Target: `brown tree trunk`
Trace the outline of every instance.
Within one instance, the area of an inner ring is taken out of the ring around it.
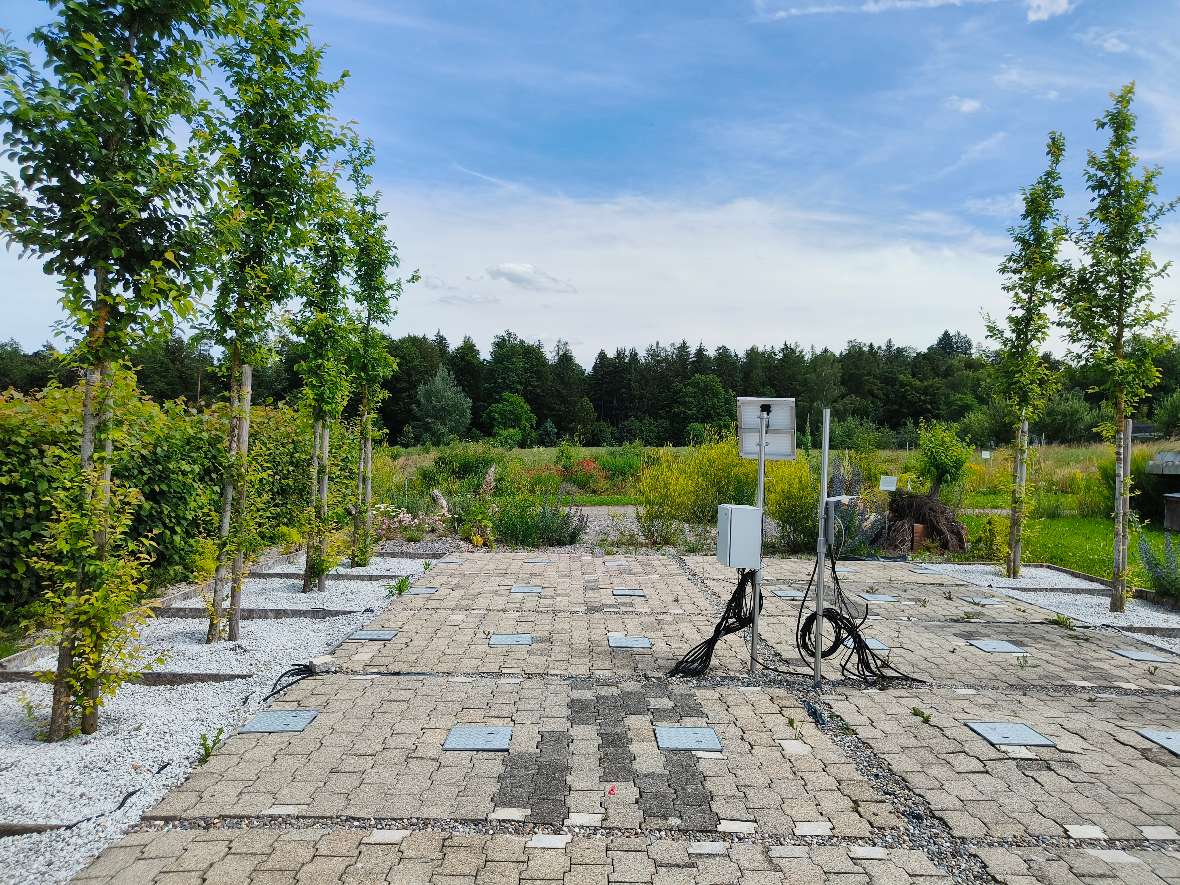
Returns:
[[[318,505],[320,530],[319,537],[319,555],[321,564],[325,561],[327,550],[328,483],[330,421],[324,420],[322,427],[322,437],[321,456],[318,491]],[[326,588],[326,576],[325,569],[321,566],[317,579],[317,592],[323,592]]]
[[[1019,579],[1022,565],[1022,534],[1026,494],[1026,479],[1028,440],[1029,430],[1027,420],[1022,420],[1017,428],[1013,465],[1013,486],[1011,499],[1009,545],[1007,564],[1007,577]]]
[[[1126,591],[1127,517],[1127,506],[1129,499],[1126,479],[1129,474],[1129,436],[1126,425],[1124,399],[1120,396],[1116,399],[1115,469],[1114,536],[1112,591],[1110,607],[1111,612],[1125,612]]]
[[[322,422],[319,418],[313,422],[313,450],[311,464],[311,498],[312,516],[308,529],[305,547],[305,564],[302,593],[312,592],[312,582],[315,569],[315,555],[317,547],[317,540],[320,529],[318,516],[319,510],[318,502],[319,494],[320,455]]]
[[[218,537],[217,561],[214,575],[210,613],[206,642],[213,643],[221,640],[228,564],[227,560],[231,543],[231,536],[238,441],[240,355],[238,347],[233,345],[230,354],[230,417],[227,442],[227,466],[222,478],[221,510]]]
[[[230,601],[228,619],[228,640],[238,641],[240,633],[240,612],[244,566],[244,555],[241,547],[242,535],[245,530],[247,514],[246,510],[248,487],[248,459],[252,393],[252,366],[245,364],[241,368],[241,379],[238,400],[239,413],[237,422],[236,487],[233,500],[234,512],[234,532],[238,542],[232,566]]]
[[[351,563],[353,567],[368,565],[369,557],[370,538],[368,530],[369,516],[366,500],[366,493],[368,466],[368,456],[370,441],[370,419],[368,411],[368,396],[366,390],[362,395],[360,407],[358,462],[355,511],[353,518],[353,538]]]
[[[74,700],[71,681],[77,635],[72,619],[72,612],[66,612],[64,618],[64,624],[58,647],[57,664],[54,680],[47,740],[51,742],[59,741],[68,736],[70,728],[70,715]],[[86,475],[93,465],[93,461],[98,420],[95,405],[95,396],[104,375],[102,364],[87,370],[85,375],[82,410],[82,432],[80,446],[80,466],[83,477],[81,507],[88,507],[91,490],[91,485]],[[82,589],[84,577],[84,565],[78,564],[78,591]]]

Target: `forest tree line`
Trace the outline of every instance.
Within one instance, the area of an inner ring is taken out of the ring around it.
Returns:
[[[913,445],[919,421],[933,419],[957,422],[964,437],[979,446],[1009,442],[1010,419],[995,393],[995,354],[962,333],[945,331],[926,349],[850,341],[838,352],[789,344],[740,350],[686,343],[599,351],[589,370],[580,364],[564,341],[549,349],[507,331],[495,337],[486,355],[469,336],[454,345],[442,333],[382,338],[398,369],[383,383],[388,394],[378,411],[390,444],[442,443],[453,437],[500,436],[523,445],[552,444],[564,437],[590,445],[639,442],[649,445],[685,444],[704,428],[731,422],[735,395],[795,396],[801,433],[818,435],[820,408],[832,405],[837,445],[863,444],[871,433],[880,447]],[[143,343],[132,356],[142,390],[157,402],[182,398],[195,405],[210,403],[224,388],[220,359],[197,338],[172,337]],[[1095,428],[1106,417],[1087,370],[1052,357],[1065,382],[1032,431],[1050,442],[1079,443],[1097,439]],[[16,341],[0,342],[0,390],[37,391],[52,379],[70,382],[51,344],[25,353]],[[1159,360],[1162,380],[1137,417],[1166,435],[1180,433],[1180,345],[1173,341]],[[293,343],[279,338],[272,362],[255,370],[255,395],[259,401],[280,402],[295,398],[301,389]]]

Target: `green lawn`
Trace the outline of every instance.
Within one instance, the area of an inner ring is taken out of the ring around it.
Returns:
[[[1025,536],[1023,560],[1027,562],[1042,562],[1074,569],[1089,574],[1108,579],[1112,576],[1113,524],[1111,520],[1095,517],[1068,516],[1049,519],[1030,519]],[[1137,547],[1137,538],[1132,537],[1130,560],[1130,579],[1136,587],[1146,587],[1148,578],[1140,562]],[[976,538],[986,517],[978,515],[965,515],[961,518],[968,529],[969,537]],[[1147,535],[1158,545],[1162,542],[1162,530],[1150,530]]]

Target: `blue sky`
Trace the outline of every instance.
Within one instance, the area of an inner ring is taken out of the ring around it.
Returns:
[[[1067,136],[1066,209],[1076,217],[1087,205],[1080,178],[1086,150],[1101,143],[1093,125],[1113,88],[1137,80],[1141,155],[1165,167],[1164,195],[1180,191],[1180,2],[1165,0],[745,0],[730,2],[388,2],[384,0],[304,0],[315,39],[328,45],[328,69],[351,71],[338,110],[377,142],[377,176],[406,268],[420,268],[424,282],[408,291],[391,332],[471,333],[482,345],[504,327],[547,342],[567,338],[584,360],[600,347],[680,339],[741,346],[789,341],[837,347],[850,337],[924,345],[945,326],[981,336],[981,312],[1004,309],[994,268],[1006,248],[1004,230],[1018,215],[1017,192],[1040,172],[1046,131],[1057,127]],[[42,341],[55,315],[53,284],[27,263],[0,256],[0,307],[12,323],[8,332],[30,346]],[[19,37],[45,18],[46,6],[33,0],[7,0],[0,22]],[[1180,257],[1180,226],[1173,220],[1156,247],[1159,258]],[[1175,279],[1159,286],[1165,300],[1180,294]]]

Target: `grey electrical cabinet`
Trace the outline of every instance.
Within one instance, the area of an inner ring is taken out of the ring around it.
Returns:
[[[761,566],[762,516],[762,509],[752,506],[723,504],[718,506],[718,526],[717,557],[720,562],[730,567],[745,569],[757,569]]]
[[[1180,493],[1164,494],[1165,507],[1164,526],[1165,530],[1173,532],[1180,532]]]

